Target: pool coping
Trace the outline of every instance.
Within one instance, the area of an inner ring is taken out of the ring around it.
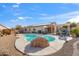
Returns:
[[[60,49],[56,49],[55,48],[58,48],[56,47],[54,48],[53,47],[52,51],[53,49],[56,50],[51,53],[49,54],[42,54],[44,53],[38,54],[36,54],[36,55],[32,53],[31,54],[27,53],[24,52],[24,49],[27,44],[25,43],[27,43],[24,39],[23,34],[18,34],[18,37],[20,37],[16,40],[15,45],[16,49],[17,49],[25,54],[33,56],[33,55],[38,56],[45,55],[49,55],[54,54],[52,53],[54,52],[55,53],[56,52],[60,50],[63,46],[63,45],[65,42],[66,41],[59,40],[63,43],[61,44],[62,46],[59,47],[61,48],[58,47]],[[18,44],[17,42],[18,40]],[[51,44],[53,44],[52,42]],[[53,35],[52,34],[52,36],[53,36]],[[56,37],[57,37],[57,36],[56,35]],[[58,42],[57,41],[57,43],[58,43]],[[21,45],[20,46],[20,44],[21,44]],[[23,49],[22,50],[22,48],[23,48]],[[48,52],[47,51],[47,53],[48,53]]]

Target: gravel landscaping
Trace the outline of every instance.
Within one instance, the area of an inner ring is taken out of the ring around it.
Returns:
[[[4,55],[15,56],[22,56],[23,54],[17,50],[16,49],[14,45],[15,43],[16,38],[15,35],[11,34],[13,35],[9,35],[1,37],[0,38],[0,53],[1,57],[2,55],[6,56]]]

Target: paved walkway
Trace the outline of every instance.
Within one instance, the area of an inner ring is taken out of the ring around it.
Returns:
[[[76,41],[73,45],[73,54],[71,55],[75,56],[79,56],[79,41]]]
[[[15,45],[17,49],[24,53],[28,55],[49,55],[54,53],[60,50],[63,46],[63,44],[66,42],[63,40],[59,40],[57,36],[55,36],[56,40],[53,42],[48,43],[50,44],[50,46],[43,49],[34,48],[30,47],[30,42],[24,40],[24,36],[21,34],[17,36],[20,38],[16,40]],[[70,39],[69,38],[69,40],[70,40]]]

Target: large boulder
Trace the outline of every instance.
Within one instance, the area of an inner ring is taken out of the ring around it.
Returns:
[[[49,46],[48,40],[47,40],[43,38],[40,37],[35,39],[31,42],[31,46],[33,47],[44,48]]]

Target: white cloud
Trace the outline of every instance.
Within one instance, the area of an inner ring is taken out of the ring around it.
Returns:
[[[25,19],[32,19],[34,17],[25,16]]]
[[[34,11],[37,9],[35,8],[29,8]]]
[[[47,20],[51,20],[55,18],[52,16],[47,16],[45,17],[41,17],[38,19]]]
[[[73,22],[73,21],[77,23],[78,21],[79,23],[79,11],[74,11],[76,12],[71,12],[57,15],[53,15],[47,14],[48,15],[44,14],[40,14],[43,16],[36,17],[32,18],[34,17],[24,16],[20,16],[15,19],[16,20],[11,20],[11,22],[17,22],[17,23],[21,22],[21,23],[26,21],[29,20],[33,19],[37,19],[43,22],[54,22],[52,21],[56,22],[55,21],[59,24],[69,22],[69,21],[72,22]]]
[[[52,16],[54,17],[54,19],[58,22],[56,23],[60,23],[59,24],[68,22],[68,20],[76,17],[79,16],[79,11],[75,11],[71,12],[62,14]]]
[[[75,17],[79,15],[79,11],[73,11],[75,12],[70,12],[62,14],[56,15],[52,15],[46,14],[45,15],[44,19],[46,17],[46,18],[60,18],[58,19],[63,18],[71,18]],[[44,14],[40,14],[43,16]]]
[[[79,18],[76,16],[78,16],[79,16],[79,11],[73,11],[75,12],[63,13],[65,14],[53,15],[49,15],[49,14],[45,16],[39,17],[39,19],[40,19],[53,22],[54,21],[55,21],[59,24],[69,22],[67,21],[73,18],[75,18],[77,17],[77,19]],[[77,21],[78,21],[78,20],[75,20]]]
[[[29,9],[35,11],[40,9],[40,7],[38,6],[34,6]]]
[[[28,19],[32,19],[32,17],[26,16],[25,17],[21,16],[19,17],[18,18],[18,19],[23,20],[23,19],[27,20]]]
[[[41,14],[39,15],[41,16],[48,16],[48,14],[43,13]]]
[[[19,3],[15,3],[19,5],[22,3],[18,2]]]
[[[15,4],[11,7],[15,8],[19,8],[19,5],[21,4]]]
[[[21,12],[17,12],[12,15],[16,16],[20,16],[21,14]]]
[[[60,6],[62,7],[58,7],[61,8],[63,11],[63,9],[66,10],[70,8],[66,6]],[[67,4],[66,3],[66,5],[67,5]]]
[[[68,20],[68,22],[75,23],[79,23],[79,16],[74,17],[76,18],[72,18]]]
[[[24,16],[20,16],[18,17],[15,19],[13,19],[9,20],[13,23],[23,22],[27,20],[31,19],[33,18],[28,16],[22,17]]]
[[[17,23],[21,21],[21,22],[24,21],[24,17],[18,17],[15,19],[14,19],[9,20],[13,23]]]
[[[10,21],[14,22],[18,21],[18,19],[13,19]]]
[[[75,12],[70,12],[62,14],[56,15],[54,15],[54,18],[59,19],[64,19],[62,20],[66,19],[67,20],[75,17],[79,15],[79,11],[73,11]]]
[[[22,19],[21,20],[26,18],[22,17],[18,17],[18,19]]]
[[[15,23],[19,20],[15,19],[12,19],[10,21],[13,23]]]
[[[4,8],[6,8],[6,6],[4,5],[1,6]]]

